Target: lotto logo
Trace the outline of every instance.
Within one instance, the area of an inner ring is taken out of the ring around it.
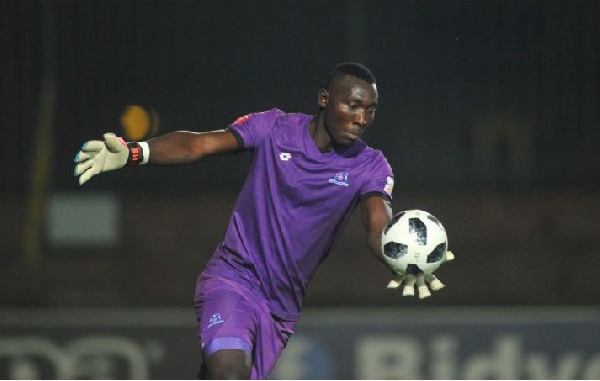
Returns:
[[[280,160],[285,161],[287,161],[291,159],[292,158],[291,154],[286,152],[283,152],[279,154]]]

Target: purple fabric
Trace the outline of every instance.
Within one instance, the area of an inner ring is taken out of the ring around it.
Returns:
[[[204,351],[207,358],[213,353],[219,350],[226,349],[240,349],[252,355],[252,349],[250,344],[246,341],[242,339],[234,337],[224,337],[212,340],[206,347]]]
[[[267,379],[293,332],[296,321],[283,321],[272,315],[266,302],[261,295],[251,291],[237,283],[220,277],[209,277],[201,275],[197,284],[195,301],[198,327],[198,337],[201,344],[203,357],[206,361],[211,354],[220,349],[241,349],[252,355],[252,362],[251,379]]]
[[[308,124],[313,116],[297,113],[285,113],[276,109],[241,118],[229,127],[243,141],[245,148],[253,152],[251,168],[237,201],[223,242],[219,245],[204,271],[204,275],[225,277],[263,295],[272,313],[285,320],[298,320],[303,297],[314,272],[340,238],[348,221],[362,196],[375,192],[391,200],[386,188],[393,178],[392,169],[381,152],[370,148],[360,140],[356,140],[352,146],[342,152],[320,152],[308,132]]]

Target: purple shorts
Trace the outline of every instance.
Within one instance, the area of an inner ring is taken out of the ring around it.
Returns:
[[[200,276],[197,283],[195,301],[198,329],[198,336],[201,346],[204,361],[213,353],[222,349],[241,349],[252,355],[252,364],[251,379],[266,379],[269,375],[286,344],[293,332],[295,321],[284,321],[271,314],[267,304],[260,294],[251,291],[233,281],[218,277],[204,277]]]

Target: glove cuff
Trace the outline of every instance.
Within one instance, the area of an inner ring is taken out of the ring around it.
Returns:
[[[147,164],[149,157],[149,145],[145,142],[127,142],[127,146],[129,153],[127,160],[127,166],[136,166],[140,164]]]

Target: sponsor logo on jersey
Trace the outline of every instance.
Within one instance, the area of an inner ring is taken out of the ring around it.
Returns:
[[[338,173],[335,175],[330,179],[329,178],[329,183],[333,183],[334,184],[349,187],[348,178],[349,173],[345,173],[341,172],[342,173]]]
[[[210,328],[215,325],[224,323],[224,321],[220,313],[216,313],[212,315],[209,321],[207,328]]]
[[[390,196],[392,195],[392,193],[394,185],[394,181],[393,177],[389,176],[387,176],[386,183],[383,190]]]
[[[293,156],[289,153],[285,152],[281,152],[279,155],[280,160],[283,161],[287,161],[291,159],[292,157]]]

